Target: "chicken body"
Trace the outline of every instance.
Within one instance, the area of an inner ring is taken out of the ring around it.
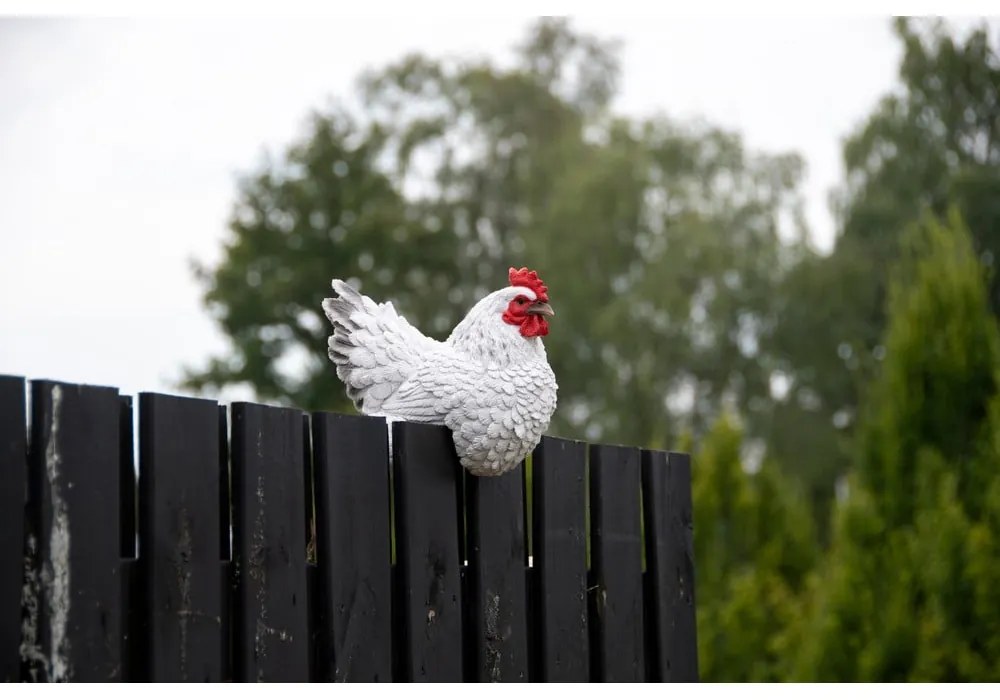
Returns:
[[[414,422],[443,425],[451,429],[460,462],[470,473],[481,476],[502,474],[517,466],[538,443],[556,407],[557,385],[541,339],[548,329],[545,317],[552,315],[544,285],[513,285],[494,292],[477,302],[444,343],[426,337],[396,312],[391,303],[376,303],[339,279],[331,283],[338,297],[324,300],[323,309],[335,328],[329,339],[329,355],[355,406],[364,414]],[[511,268],[511,282],[522,280],[515,273]]]

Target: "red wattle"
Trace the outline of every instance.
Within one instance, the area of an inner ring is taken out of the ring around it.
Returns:
[[[529,315],[521,324],[520,332],[522,336],[527,337],[546,336],[549,331],[547,320],[543,316],[535,315]]]

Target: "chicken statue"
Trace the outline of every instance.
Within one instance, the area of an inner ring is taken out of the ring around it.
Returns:
[[[545,286],[534,270],[509,268],[509,286],[481,298],[443,343],[425,336],[396,312],[391,303],[376,303],[341,280],[335,279],[331,285],[338,296],[324,300],[323,308],[335,330],[329,338],[329,354],[352,402],[363,414],[405,421],[442,425],[452,430],[455,447],[463,467],[476,476],[500,475],[516,467],[537,444],[547,428],[556,405],[557,384],[541,339],[548,333],[548,318],[554,315]]]

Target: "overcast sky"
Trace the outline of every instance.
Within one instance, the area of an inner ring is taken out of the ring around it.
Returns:
[[[200,362],[226,346],[202,308],[188,260],[216,260],[238,176],[298,135],[309,110],[350,95],[356,75],[416,49],[433,54],[489,54],[503,59],[523,36],[528,20],[406,20],[383,20],[170,20],[0,20],[0,373],[118,386],[128,393],[143,390],[172,391],[182,365]],[[674,117],[697,118],[742,132],[751,148],[799,151],[808,162],[807,215],[819,247],[830,248],[834,228],[826,205],[828,189],[840,180],[840,141],[894,83],[900,51],[886,19],[620,20],[580,18],[575,26],[623,42],[623,89],[615,108],[632,116],[664,112]]]

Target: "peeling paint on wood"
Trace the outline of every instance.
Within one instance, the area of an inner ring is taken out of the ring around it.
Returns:
[[[70,644],[67,633],[71,602],[70,589],[70,526],[68,509],[62,494],[62,476],[60,470],[61,459],[59,441],[62,388],[55,384],[51,389],[51,407],[52,413],[49,437],[45,452],[46,477],[48,482],[51,514],[52,519],[47,556],[43,571],[43,583],[47,601],[51,646],[48,664],[50,680],[57,681],[72,681],[73,668],[69,660]]]

